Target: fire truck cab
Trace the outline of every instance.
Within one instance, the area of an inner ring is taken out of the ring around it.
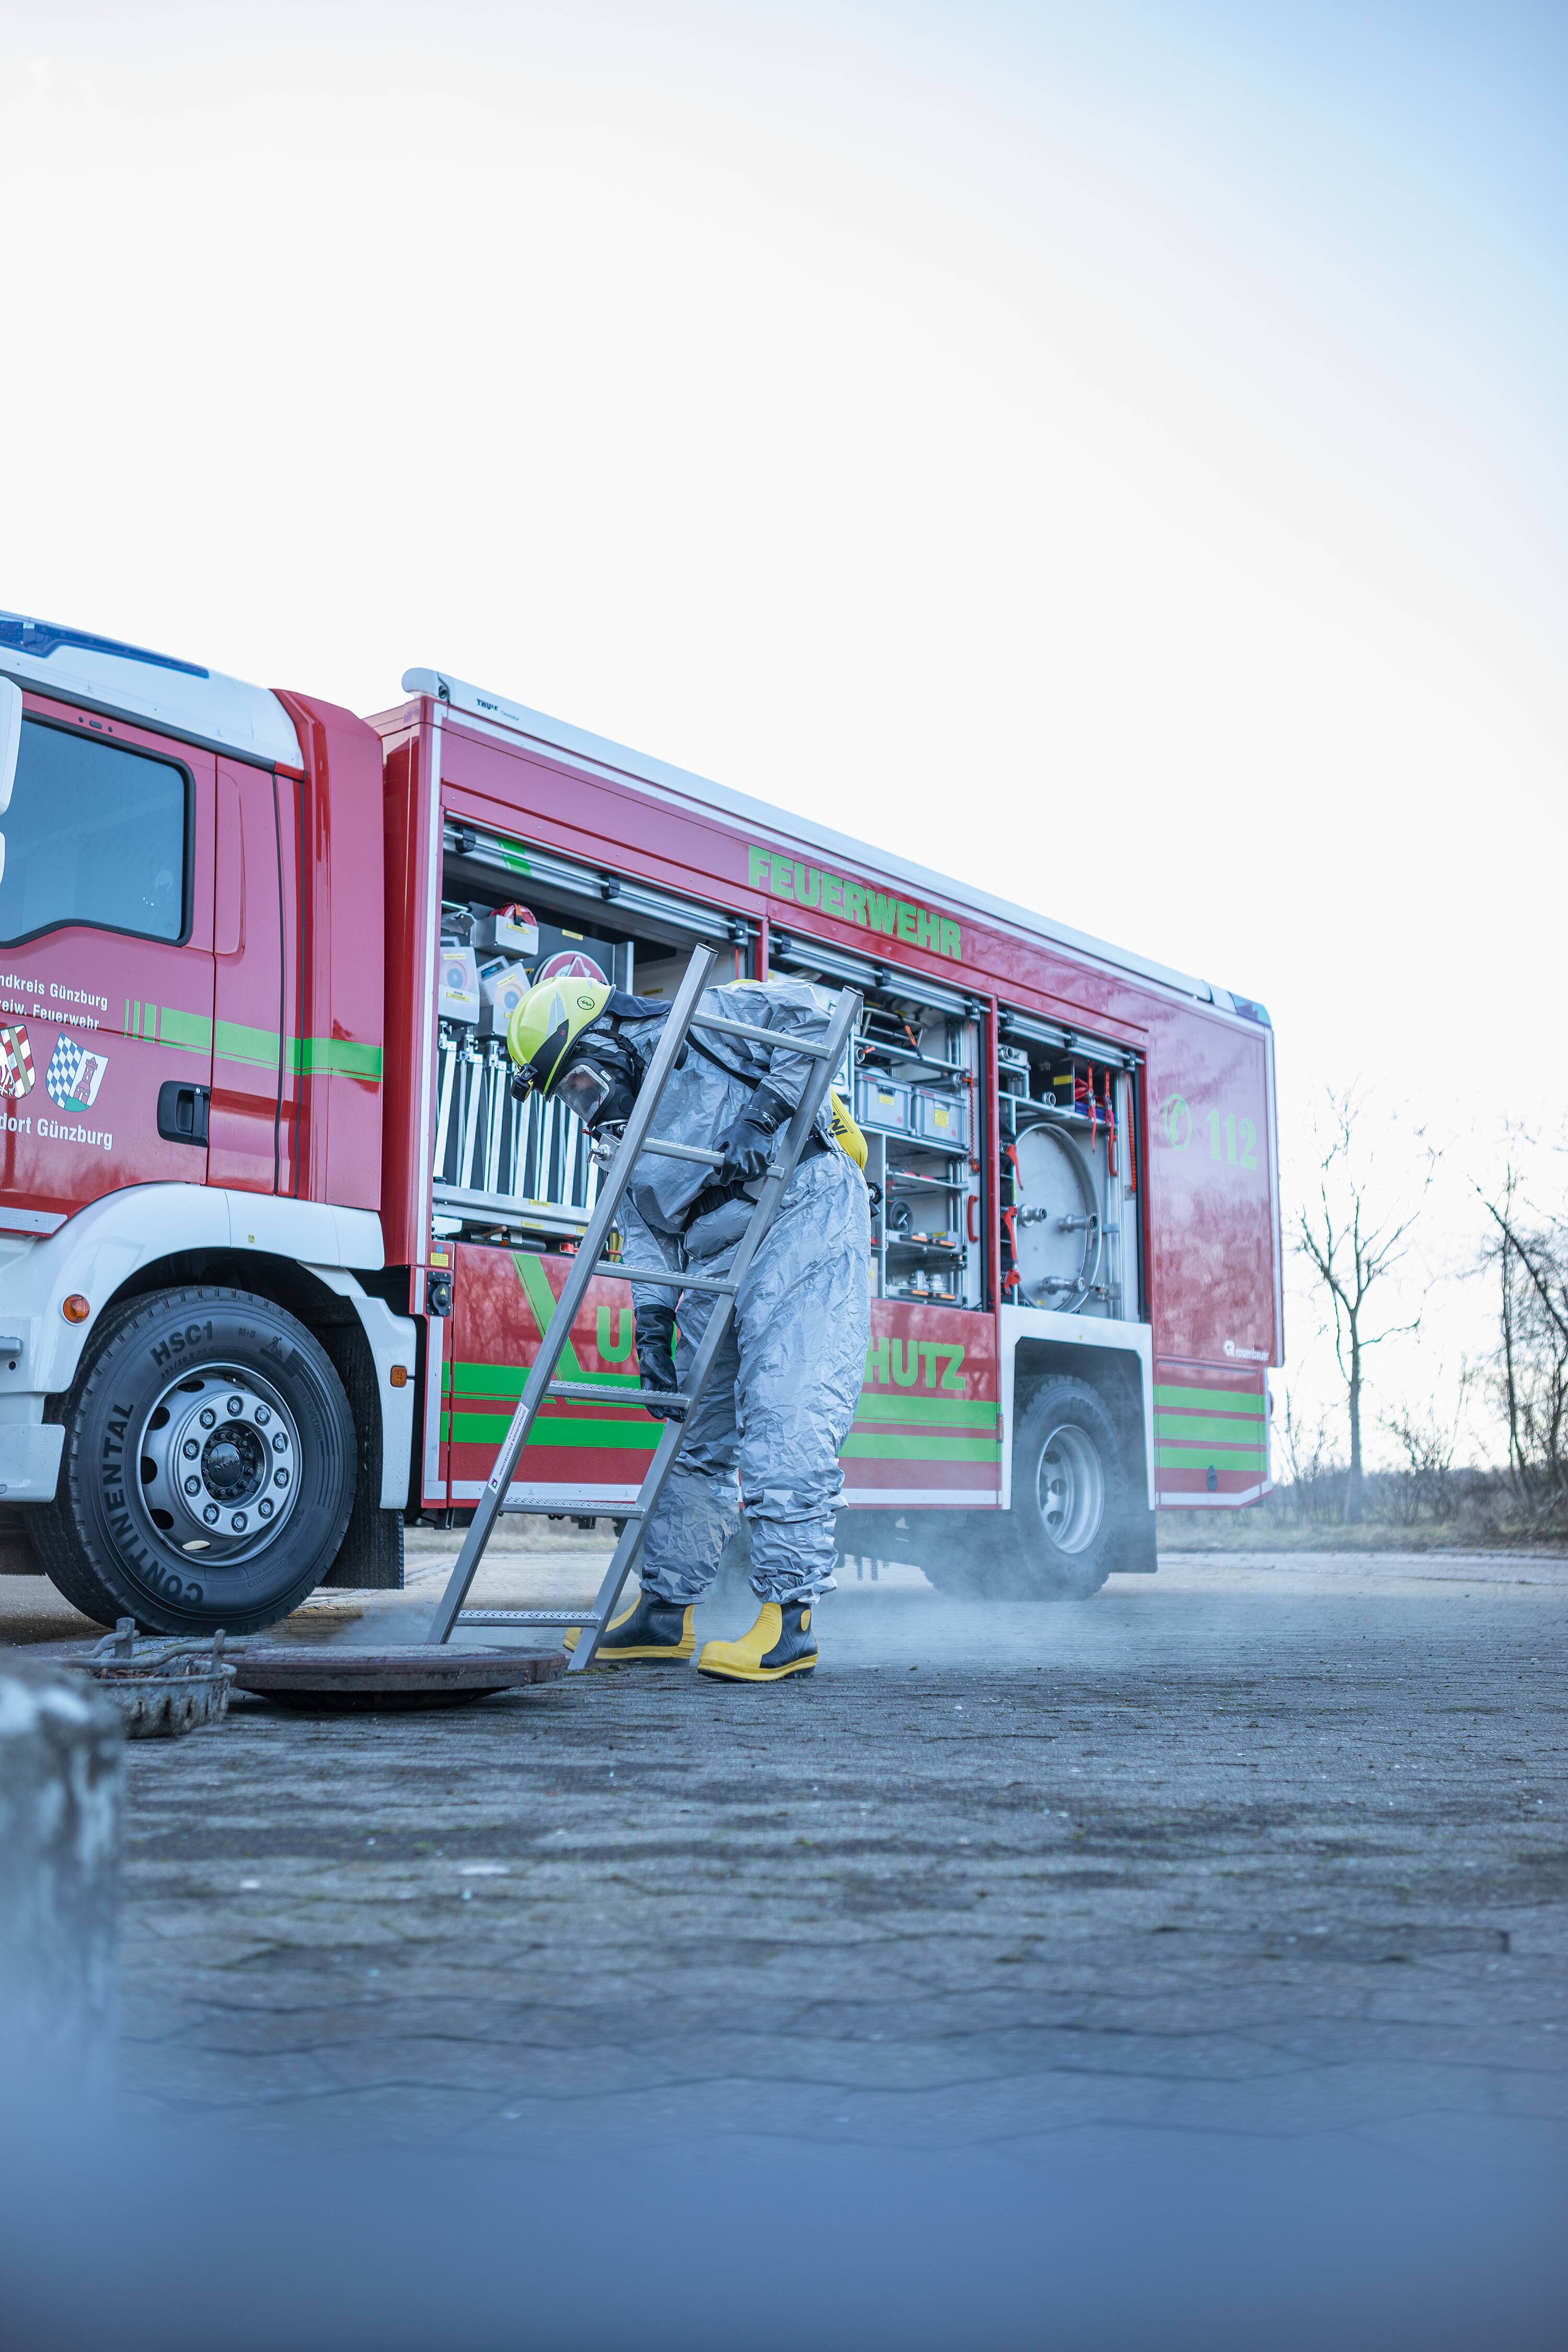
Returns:
[[[1270,1486],[1267,1380],[1282,1344],[1271,1032],[1262,1007],[430,669],[406,673],[403,702],[369,720],[308,696],[256,688],[112,640],[0,614],[0,1559],[45,1571],[88,1614],[172,1632],[271,1623],[321,1583],[398,1585],[405,1522],[462,1520],[479,1493],[592,1205],[596,1169],[565,1109],[509,1096],[505,1014],[533,979],[576,969],[648,995],[672,992],[694,943],[710,943],[737,977],[785,971],[861,991],[865,1010],[839,1087],[867,1136],[873,1196],[873,1334],[860,1412],[843,1453],[842,1551],[915,1561],[935,1582],[1045,1598],[1092,1592],[1108,1573],[1153,1570],[1155,1506],[1237,1507]],[[658,1431],[634,1402],[547,1406],[511,1499],[540,1508],[591,1489],[607,1519],[633,1499]],[[629,1289],[600,1279],[570,1337],[569,1378],[637,1385]]]

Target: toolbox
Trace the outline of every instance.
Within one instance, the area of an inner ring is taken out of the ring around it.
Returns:
[[[968,1150],[969,1106],[966,1097],[921,1087],[914,1091],[913,1133],[922,1139],[957,1153]]]
[[[856,1077],[856,1119],[862,1125],[896,1132],[909,1131],[911,1092],[909,1085],[872,1074]]]
[[[512,957],[536,955],[538,950],[538,929],[536,918],[528,908],[513,905],[482,916],[477,922],[475,939],[476,948]]]

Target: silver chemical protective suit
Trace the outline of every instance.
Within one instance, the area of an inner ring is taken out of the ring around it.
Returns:
[[[706,1592],[744,1507],[750,1540],[752,1588],[761,1599],[782,1603],[834,1589],[833,1505],[842,1485],[838,1457],[861,1397],[869,1338],[869,1213],[865,1182],[832,1139],[826,1104],[816,1125],[821,1145],[802,1157],[736,1298],[734,1318],[644,1540],[640,1573],[643,1590],[685,1606]],[[664,1139],[714,1150],[761,1081],[790,1105],[800,1101],[812,1061],[788,1049],[791,1033],[814,1041],[825,1036],[834,1004],[831,994],[799,980],[712,987],[701,1002],[718,1015],[779,1031],[778,1045],[695,1031],[725,1069],[690,1045],[666,1088],[655,1127]],[[723,1277],[752,1214],[753,1201],[740,1197],[691,1221],[692,1206],[714,1180],[711,1168],[644,1155],[635,1170],[620,1216],[626,1256],[635,1264],[645,1248],[668,1267]],[[710,1292],[680,1295],[676,1377],[683,1387],[716,1302]],[[646,1065],[663,1023],[657,1018],[618,1024]],[[634,1286],[634,1304],[667,1303],[667,1291]]]

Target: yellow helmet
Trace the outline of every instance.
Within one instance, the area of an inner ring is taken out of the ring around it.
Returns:
[[[573,977],[549,980],[533,987],[514,1010],[507,1023],[507,1040],[510,1059],[542,1095],[549,1095],[565,1055],[574,1041],[603,1011],[612,992],[608,985]]]

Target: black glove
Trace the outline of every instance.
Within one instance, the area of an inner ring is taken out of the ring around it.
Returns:
[[[641,1384],[645,1391],[674,1392],[678,1387],[674,1358],[674,1309],[671,1305],[656,1303],[635,1307],[636,1350]],[[656,1419],[665,1418],[663,1409],[643,1400],[645,1408]]]
[[[748,1103],[716,1143],[725,1156],[715,1181],[720,1184],[752,1181],[763,1176],[772,1156],[772,1137],[791,1114],[792,1107],[764,1084],[756,1088]]]

